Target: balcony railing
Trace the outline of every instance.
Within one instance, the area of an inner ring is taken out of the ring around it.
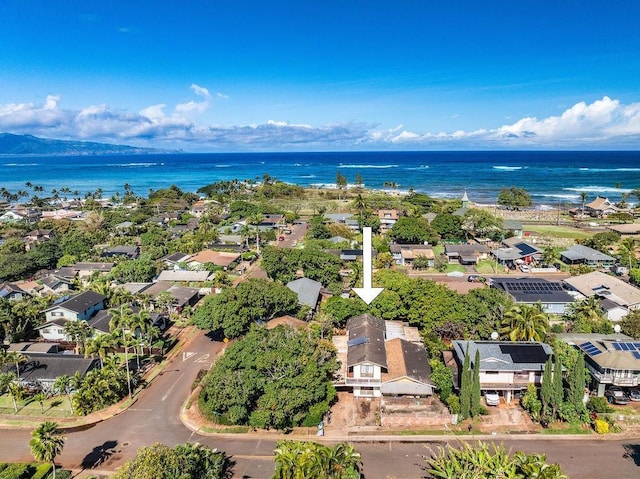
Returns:
[[[349,386],[381,386],[381,379],[377,378],[358,378],[347,377],[345,380],[345,384]]]
[[[636,375],[629,377],[621,377],[610,374],[597,374],[596,376],[600,383],[609,383],[616,386],[627,386],[629,387],[634,386],[638,386],[640,383],[640,377]]]

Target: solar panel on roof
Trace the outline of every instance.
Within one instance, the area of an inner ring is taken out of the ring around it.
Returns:
[[[614,349],[619,350],[621,350],[622,349],[619,343],[613,343],[613,345]]]
[[[348,347],[356,346],[359,345],[367,343],[369,341],[368,337],[359,337],[348,341]]]
[[[635,351],[632,353],[633,355],[636,359],[640,359],[640,352],[636,351]]]
[[[632,343],[635,345],[636,349],[640,350],[640,342],[635,342],[637,343]]]
[[[547,361],[548,356],[543,347],[538,344],[521,344],[519,345],[501,345],[499,346],[501,353],[511,356],[513,363],[543,363]]]

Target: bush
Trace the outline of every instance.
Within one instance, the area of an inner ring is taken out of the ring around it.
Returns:
[[[52,466],[48,463],[44,463],[37,466],[35,474],[30,478],[33,479],[44,479],[48,477],[52,470]]]
[[[588,401],[586,406],[589,411],[597,413],[609,413],[613,412],[613,408],[609,405],[606,398],[602,397],[591,397]]]
[[[607,434],[609,431],[609,424],[607,421],[600,419],[596,419],[594,422],[594,430],[599,434]]]
[[[20,463],[13,464],[9,464],[0,474],[0,479],[27,479],[31,477],[35,468],[35,467],[30,464]]]
[[[450,394],[447,398],[446,402],[449,409],[452,414],[460,414],[461,410],[460,403],[460,399],[458,395],[454,394]]]
[[[542,404],[538,396],[537,387],[533,384],[529,384],[526,393],[522,397],[520,403],[525,410],[529,413],[534,420],[538,420],[540,417],[540,413],[542,408]]]

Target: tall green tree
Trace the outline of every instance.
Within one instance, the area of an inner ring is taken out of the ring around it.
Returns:
[[[568,400],[573,406],[577,413],[581,413],[585,407],[584,403],[585,375],[585,363],[583,354],[579,354],[573,370],[569,380]]]
[[[361,471],[362,467],[360,454],[348,443],[340,443],[333,446],[327,446],[313,442],[299,441],[279,441],[275,450],[275,472],[271,479],[293,479],[316,478],[339,479],[358,479],[362,477]]]
[[[476,349],[473,370],[471,397],[471,412],[473,416],[479,415],[481,408],[481,398],[480,375],[480,354],[478,349]]]
[[[460,396],[461,410],[461,415],[463,419],[471,417],[471,408],[472,386],[472,381],[470,364],[469,343],[467,343],[461,374]]]
[[[55,459],[63,450],[66,438],[63,436],[56,423],[48,421],[42,423],[32,432],[31,439],[29,443],[32,454],[37,461],[41,461],[51,463],[53,470],[53,478],[56,479],[56,472]]]
[[[552,373],[552,361],[550,357],[545,364],[545,366],[541,381],[540,397],[542,404],[542,417],[547,421],[551,419],[551,415],[552,403],[554,399],[554,387]]]
[[[555,358],[553,370],[553,392],[551,404],[552,408],[552,416],[555,420],[557,417],[558,410],[562,404],[564,400],[563,374],[562,369],[562,365],[561,360],[559,355],[555,355]]]

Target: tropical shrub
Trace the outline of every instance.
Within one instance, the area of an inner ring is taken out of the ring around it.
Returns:
[[[540,454],[527,455],[522,452],[517,452],[512,456],[501,446],[480,442],[475,445],[464,443],[459,449],[449,445],[439,448],[437,453],[433,457],[426,459],[426,470],[428,478],[439,479],[499,479],[509,477],[522,477],[531,478],[536,477],[548,479],[569,479],[562,472],[559,464],[546,464],[546,455]]]
[[[591,397],[588,401],[586,406],[589,411],[597,413],[609,413],[613,412],[613,408],[609,405],[605,397]]]

